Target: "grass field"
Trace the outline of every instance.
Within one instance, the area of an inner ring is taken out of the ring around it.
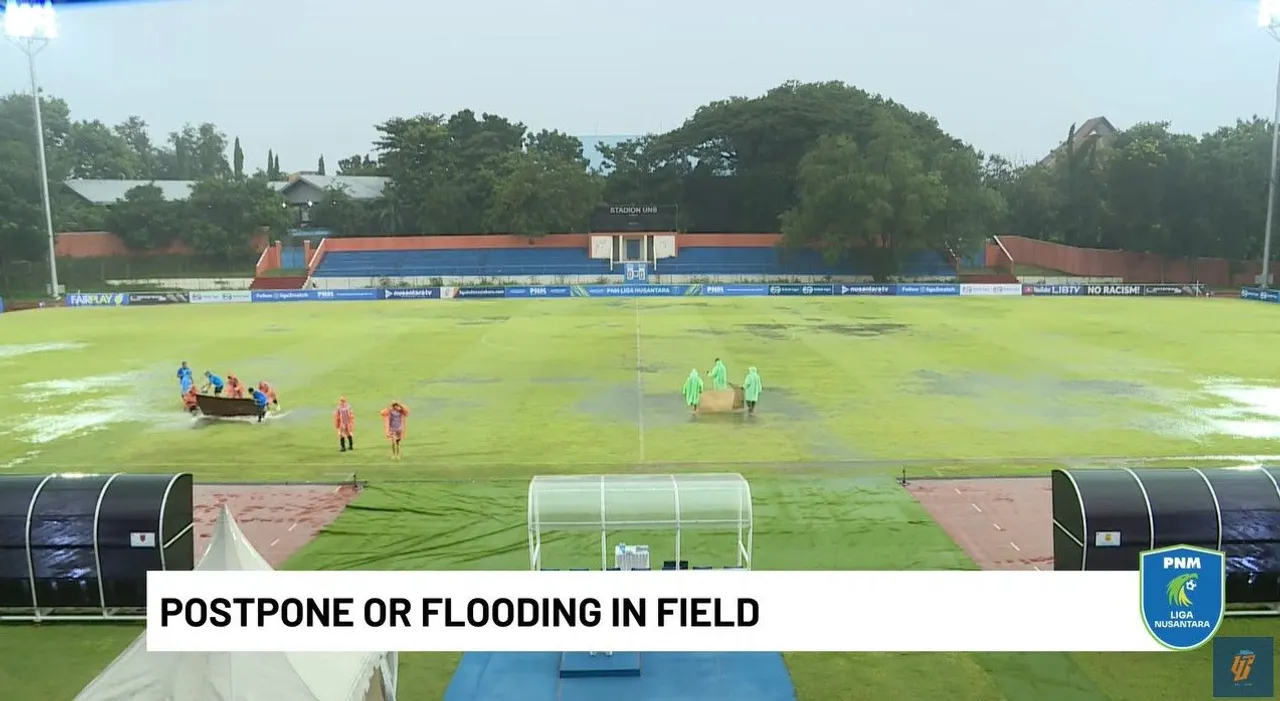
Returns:
[[[331,479],[355,472],[374,483],[327,532],[289,563],[295,568],[474,569],[526,567],[524,497],[529,476],[546,473],[734,470],[751,478],[756,506],[756,567],[767,569],[943,569],[973,565],[891,477],[1030,474],[1058,465],[1108,465],[1127,458],[1168,465],[1213,455],[1205,464],[1280,453],[1280,360],[1272,307],[1225,300],[1079,299],[688,299],[289,304],[50,310],[0,316],[0,465],[6,472],[190,470],[202,481]],[[1209,699],[1208,651],[1181,655],[952,654],[787,655],[801,701],[877,698],[1039,701]],[[69,699],[138,632],[129,626],[0,627],[0,690],[18,690],[17,699]],[[195,425],[179,409],[174,372],[179,361],[277,386],[284,412],[263,425]],[[766,388],[757,419],[688,418],[678,391],[690,368],[707,369],[715,357],[724,358],[736,383],[749,365],[759,366]],[[440,699],[457,655],[402,655],[401,693],[404,698]],[[395,398],[413,409],[403,462],[389,463],[377,430],[377,410]],[[357,452],[343,455],[335,447],[329,414],[339,394],[349,397],[358,415]],[[1224,634],[1275,634],[1275,621],[1227,624]],[[711,542],[691,545],[693,557],[723,557]],[[593,551],[570,538],[554,544],[558,552]]]

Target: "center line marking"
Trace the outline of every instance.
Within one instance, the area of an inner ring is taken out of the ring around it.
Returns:
[[[972,502],[971,505],[974,509],[980,513],[982,513],[982,509]]]
[[[637,402],[637,414],[639,458],[640,462],[644,462],[646,453],[645,440],[644,391],[641,352],[641,327],[639,303],[637,298],[634,305],[635,345],[635,359]]]

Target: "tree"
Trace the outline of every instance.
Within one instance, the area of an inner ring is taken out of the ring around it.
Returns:
[[[603,183],[599,175],[589,172],[580,140],[557,132],[543,131],[528,137],[525,150],[511,153],[500,169],[494,185],[493,198],[486,220],[486,230],[536,237],[555,232],[586,232],[588,227],[591,211],[600,201]]]
[[[148,174],[144,160],[121,135],[100,121],[71,123],[66,142],[64,166],[70,178],[103,179],[137,179]]]
[[[141,117],[131,116],[111,129],[125,142],[139,166],[140,171],[138,178],[143,179],[151,179],[161,177],[158,168],[158,152],[149,133],[149,126]]]
[[[108,210],[104,221],[108,230],[116,234],[130,249],[149,250],[165,246],[178,238],[187,224],[185,203],[167,201],[160,187],[149,184],[133,188],[125,193],[123,200],[113,205]]]
[[[244,177],[244,153],[242,149],[239,137],[237,136],[234,141],[233,152],[233,177],[240,178]]]
[[[942,132],[932,118],[840,82],[812,83],[788,82],[757,98],[733,97],[703,106],[677,130],[604,150],[610,169],[605,198],[612,202],[631,201],[680,204],[682,227],[690,231],[721,232],[777,231],[780,215],[796,203],[799,161],[825,136],[850,136],[859,146],[867,143],[877,116],[888,113],[903,124],[905,129],[923,141],[954,147],[963,145]]]
[[[310,212],[311,222],[313,226],[330,230],[340,236],[362,236],[382,233],[376,219],[363,202],[353,199],[342,187],[330,187],[320,199],[313,204]]]
[[[188,203],[188,211],[192,219],[184,233],[184,240],[196,250],[211,257],[229,261],[248,249],[249,240],[255,232],[265,229],[275,236],[283,235],[291,222],[285,201],[261,179],[246,180],[210,179],[199,181],[193,187]]]
[[[861,147],[854,136],[824,136],[799,164],[799,203],[782,216],[782,230],[790,246],[818,248],[831,263],[849,262],[858,256],[867,262],[877,280],[884,280],[896,270],[897,262],[906,251],[934,248],[943,242],[936,227],[930,227],[931,218],[944,215],[947,205],[947,188],[941,172],[927,168],[921,142],[914,139],[907,126],[884,115],[873,126],[867,147]]]
[[[354,155],[339,160],[338,165],[338,174],[343,175],[380,175],[378,163],[366,155]]]
[[[281,168],[279,155],[278,153],[274,155],[274,160],[272,164],[272,171],[274,174],[273,179],[278,180],[284,178],[284,173]]]
[[[265,172],[265,176],[268,181],[275,181],[279,179],[279,174],[276,169],[275,158],[273,150],[269,149],[268,152]]]
[[[447,117],[439,115],[423,115],[411,118],[395,118],[378,126],[379,137],[375,143],[382,169],[393,181],[391,195],[395,198],[402,223],[425,233],[474,233],[487,231],[486,218],[493,205],[496,182],[509,157],[525,146],[525,126],[488,113],[478,118],[468,109]]]
[[[323,176],[326,174],[325,161],[323,155],[321,155],[318,160],[317,169],[318,175]]]

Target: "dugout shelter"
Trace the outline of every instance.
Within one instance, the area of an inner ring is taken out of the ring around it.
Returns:
[[[1280,467],[1253,466],[1237,468],[1109,469],[1055,470],[1051,474],[1055,570],[1137,571],[1141,551],[1176,545],[1193,545],[1226,553],[1228,605],[1252,607],[1246,612],[1239,609],[1228,610],[1236,615],[1280,614]]]
[[[171,653],[147,651],[145,631],[74,698],[80,701],[395,701],[399,656],[393,651],[382,653],[224,653],[202,652]],[[196,568],[200,571],[268,571],[273,569],[251,545],[225,505],[221,509],[211,543]]]
[[[193,481],[191,474],[117,474],[103,475],[67,474],[0,476],[0,620],[143,620],[146,601],[146,573],[150,570],[191,570],[194,562]]]
[[[670,534],[673,539],[675,562],[682,563],[686,536],[691,533],[712,533],[735,536],[736,544],[733,560],[738,568],[750,569],[753,545],[753,509],[749,482],[738,473],[709,473],[705,474],[653,475],[537,476],[531,480],[528,491],[528,544],[531,570],[544,570],[544,536],[554,532],[598,533],[601,569],[609,569],[610,537],[621,537],[627,532]]]

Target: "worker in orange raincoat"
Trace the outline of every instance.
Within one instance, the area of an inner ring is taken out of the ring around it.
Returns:
[[[349,450],[354,450],[353,441],[355,418],[354,412],[345,397],[341,397],[334,413],[334,426],[338,434],[339,439],[340,451],[345,452]]]
[[[384,420],[384,428],[386,436],[391,443],[392,459],[398,461],[401,457],[400,446],[406,430],[409,411],[406,407],[398,402],[393,402],[390,406],[380,412]]]
[[[273,408],[278,411],[279,409],[279,404],[277,395],[274,389],[270,383],[263,381],[258,384],[257,389],[267,395],[268,398]]]
[[[185,410],[194,415],[198,410],[198,394],[196,389],[193,385],[183,396],[183,399]]]
[[[246,389],[242,382],[234,374],[227,374],[227,389],[229,398],[246,398]]]

